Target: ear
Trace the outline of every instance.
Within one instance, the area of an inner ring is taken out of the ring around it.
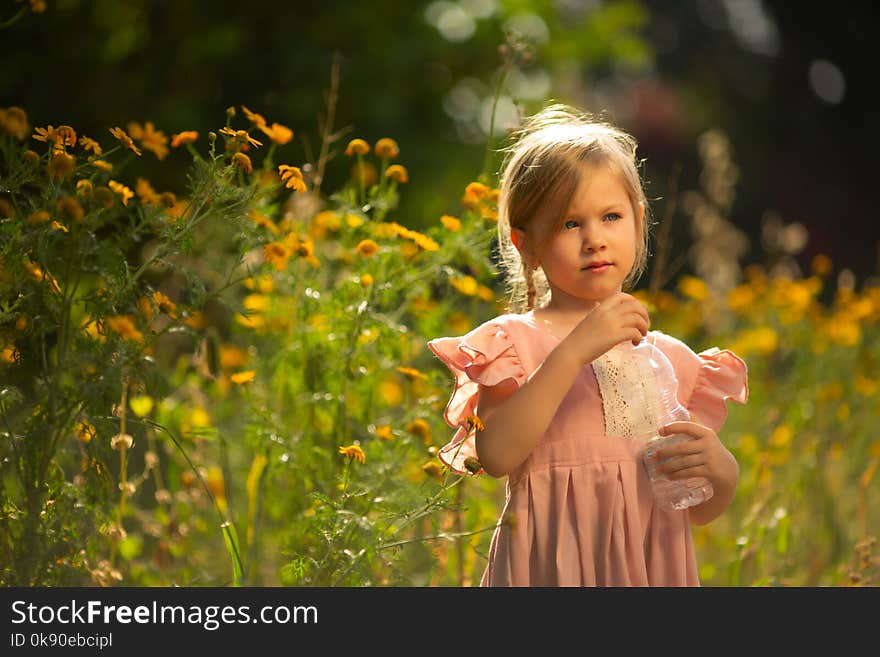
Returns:
[[[522,229],[516,228],[512,228],[510,234],[512,242],[517,249],[521,254],[524,246],[525,237],[525,233]]]
[[[646,207],[644,202],[639,202],[638,207],[637,215],[638,215],[637,219],[639,223],[643,223],[645,214]]]
[[[532,267],[534,258],[529,245],[527,236],[524,230],[517,228],[511,228],[511,240],[512,242],[519,252],[523,261],[527,266]]]

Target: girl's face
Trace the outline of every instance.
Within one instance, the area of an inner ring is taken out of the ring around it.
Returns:
[[[643,220],[644,207],[640,205],[634,208],[621,176],[605,166],[586,165],[563,221],[561,229],[549,238],[543,251],[535,255],[550,284],[551,304],[574,308],[585,306],[589,307],[622,289],[622,283],[634,265],[637,239],[637,223]]]

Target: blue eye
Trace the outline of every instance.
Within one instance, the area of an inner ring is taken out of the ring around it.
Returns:
[[[579,223],[575,220],[566,220],[562,227],[565,229],[569,229],[578,227]]]
[[[611,221],[616,221],[620,219],[621,219],[621,215],[618,213],[610,213],[605,215],[605,219]]]

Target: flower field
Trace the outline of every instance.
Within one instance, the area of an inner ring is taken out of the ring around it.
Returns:
[[[328,126],[316,161],[305,165],[287,159],[294,129],[238,105],[210,132],[179,125],[179,133],[135,122],[87,137],[72,126],[35,125],[22,107],[0,107],[0,585],[77,586],[471,586],[478,582],[503,497],[503,480],[453,474],[435,456],[455,431],[442,420],[452,376],[425,348],[428,338],[464,333],[503,309],[505,293],[492,259],[498,181],[476,173],[445,213],[418,230],[396,211],[400,194],[431,181],[409,180],[405,147],[390,137],[343,139]],[[739,283],[722,294],[701,278],[683,274],[662,289],[639,288],[636,293],[651,310],[652,327],[682,338],[697,351],[712,346],[731,348],[748,362],[750,398],[746,406],[733,405],[721,436],[741,464],[738,494],[727,514],[695,532],[702,581],[715,586],[880,585],[880,476],[880,436],[876,428],[880,398],[880,288],[834,281],[827,258],[817,257],[808,276],[782,276],[753,264]],[[147,157],[161,163],[184,157],[190,173],[171,190],[159,189],[140,173]],[[328,166],[350,173],[339,189],[322,189]]]

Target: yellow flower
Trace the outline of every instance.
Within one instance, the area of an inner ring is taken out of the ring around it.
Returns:
[[[95,155],[100,156],[103,152],[100,144],[96,141],[84,135],[80,139],[80,143],[84,150],[93,152]]]
[[[272,242],[265,245],[263,250],[265,260],[274,266],[276,270],[282,271],[286,269],[288,260],[290,255],[285,244],[278,242]]]
[[[422,465],[422,469],[426,475],[438,480],[442,479],[443,471],[443,465],[436,460],[431,460]]]
[[[29,131],[29,127],[26,114],[24,110],[16,106],[12,106],[7,108],[0,108],[0,130],[12,136],[17,139],[24,139]]]
[[[138,395],[133,397],[129,400],[129,404],[133,412],[139,417],[146,417],[151,411],[155,404],[153,398],[147,395]]]
[[[110,133],[126,148],[130,150],[140,157],[141,151],[135,145],[131,137],[120,127],[109,128]]]
[[[451,232],[456,232],[460,230],[461,226],[461,220],[453,216],[447,215],[442,215],[440,219],[441,222],[444,227]]]
[[[241,108],[243,112],[249,121],[257,127],[261,129],[265,128],[267,124],[266,119],[260,114],[253,112],[246,107],[242,105]]]
[[[77,194],[81,195],[85,198],[90,199],[94,194],[94,187],[90,180],[82,179],[77,182],[76,187]]]
[[[790,425],[782,424],[775,428],[768,441],[771,446],[778,447],[784,447],[790,443],[794,435],[794,430]]]
[[[147,179],[139,177],[136,182],[135,192],[143,204],[158,206],[160,202],[160,198],[158,194]]]
[[[108,185],[113,191],[122,198],[123,205],[127,205],[127,202],[134,196],[134,192],[129,188],[124,185],[113,180],[109,180]]]
[[[403,401],[403,390],[400,384],[396,381],[385,378],[379,382],[378,389],[379,395],[388,406],[397,406]]]
[[[403,374],[411,381],[418,379],[426,380],[428,377],[423,373],[417,369],[403,366],[399,366],[395,368],[399,372]]]
[[[278,170],[279,173],[283,182],[285,182],[285,187],[300,192],[306,192],[306,186],[301,169],[298,167],[287,165],[279,165]]]
[[[72,174],[75,169],[76,162],[74,157],[64,152],[54,152],[47,165],[47,171],[50,177],[54,180],[62,180]]]
[[[175,303],[170,298],[160,291],[153,291],[152,297],[154,302],[158,307],[159,311],[173,318],[176,318],[177,314],[176,312],[177,308]]]
[[[70,219],[76,221],[81,221],[85,215],[84,209],[78,200],[72,196],[63,196],[57,203],[57,210]]]
[[[370,152],[370,147],[366,141],[358,138],[350,141],[345,150],[345,155],[349,156],[356,155],[365,155]]]
[[[365,454],[360,446],[356,444],[353,444],[348,446],[340,446],[338,451],[352,460],[356,460],[363,464],[365,464],[366,459]]]
[[[485,184],[477,182],[471,182],[466,187],[464,195],[461,200],[463,206],[468,209],[473,210],[477,210],[484,198],[486,198],[490,190]]]
[[[376,142],[374,149],[377,156],[381,158],[394,159],[399,155],[399,148],[397,142],[390,138],[381,138]]]
[[[274,235],[278,235],[281,231],[274,222],[265,215],[253,208],[248,212],[248,217],[258,225],[265,228]]]
[[[100,159],[91,159],[90,162],[94,167],[98,168],[107,172],[112,172],[113,168],[112,164],[104,160]]]
[[[156,130],[154,125],[151,121],[147,121],[143,126],[136,122],[130,122],[127,127],[132,138],[138,140],[143,148],[154,153],[161,162],[168,154],[169,150],[167,146],[168,142],[167,136],[161,131]]]
[[[485,431],[485,426],[481,419],[476,415],[467,417],[467,422],[470,427],[479,431]]]
[[[233,383],[241,385],[253,381],[255,377],[255,370],[248,370],[235,373],[230,376],[230,379]]]
[[[345,221],[349,228],[356,228],[364,224],[364,220],[361,216],[351,213],[345,214]]]
[[[50,274],[46,274],[39,266],[32,262],[27,261],[23,264],[34,280],[41,282],[48,280],[50,286],[54,292],[60,292],[61,290],[57,280]]]
[[[251,294],[244,297],[242,304],[244,308],[251,312],[264,312],[270,309],[270,299],[268,296],[260,294]]]
[[[384,440],[392,440],[394,437],[391,426],[389,425],[381,425],[375,428],[375,432],[376,436]]]
[[[87,444],[98,434],[94,426],[86,420],[79,420],[76,425],[76,434],[79,440],[86,444]]]
[[[679,290],[686,296],[697,301],[705,301],[709,295],[709,289],[706,283],[700,279],[693,276],[683,275],[679,281],[678,286]]]
[[[360,277],[360,283],[362,287],[368,287],[374,283],[374,279],[372,275],[368,274],[365,274]]]
[[[872,396],[876,391],[878,387],[878,383],[861,375],[857,375],[853,382],[854,387],[858,392],[864,396]]]
[[[462,277],[456,277],[450,278],[450,284],[456,289],[463,294],[470,296],[476,295],[479,289],[479,283],[471,276],[467,275]]]
[[[477,292],[477,296],[482,299],[486,301],[492,301],[496,298],[493,290],[483,285],[479,285]]]
[[[262,146],[262,142],[255,139],[250,136],[247,131],[241,130],[234,130],[225,126],[218,132],[233,137],[233,143],[240,146],[246,144],[256,147]]]
[[[131,341],[142,342],[144,338],[143,334],[137,329],[133,317],[127,315],[122,316],[114,316],[105,318],[104,321],[111,330],[120,335],[123,339]]]
[[[231,159],[232,164],[243,171],[247,174],[251,173],[253,169],[252,162],[248,155],[241,152],[236,152]]]
[[[380,249],[379,245],[374,241],[370,239],[365,239],[358,243],[355,249],[357,253],[364,257],[369,257],[375,255]]]
[[[49,213],[44,210],[40,210],[32,213],[27,217],[27,223],[34,225],[35,224],[43,223],[49,221],[50,217]]]
[[[409,182],[408,173],[405,167],[401,165],[395,164],[388,167],[384,172],[384,176],[399,183],[405,183]]]
[[[172,148],[177,148],[182,145],[195,142],[198,138],[199,134],[198,131],[183,131],[172,136],[171,145]]]
[[[284,145],[290,142],[294,136],[294,132],[289,128],[283,125],[274,122],[270,128],[264,125],[260,127],[263,133],[267,135],[273,142],[280,145]]]
[[[423,418],[417,418],[406,425],[406,430],[415,435],[423,439],[424,443],[427,445],[431,443],[431,434],[429,425]]]

